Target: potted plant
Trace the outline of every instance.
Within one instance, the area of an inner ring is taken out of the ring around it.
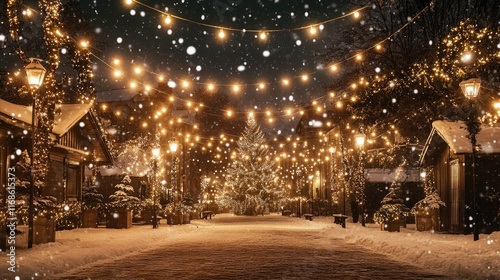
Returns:
[[[66,201],[58,205],[56,209],[57,213],[56,214],[56,230],[68,230],[73,229],[78,227],[80,223],[80,218],[82,214],[82,207],[81,202],[74,200],[72,201]]]
[[[110,201],[108,204],[108,209],[106,225],[107,228],[130,228],[132,225],[132,210],[136,205],[140,203],[140,199],[133,195],[134,191],[133,187],[130,185],[131,181],[130,177],[127,175],[125,175],[121,182],[115,186],[116,191],[111,195],[109,197]]]
[[[400,224],[402,219],[405,219],[409,210],[404,203],[402,192],[400,187],[401,175],[403,168],[399,168],[397,173],[396,178],[389,188],[389,193],[385,196],[381,202],[381,206],[378,211],[375,212],[374,216],[374,220],[376,223],[381,225],[381,231],[386,230],[390,232],[400,231]]]
[[[81,228],[93,228],[98,227],[99,221],[98,216],[99,218],[99,211],[102,206],[103,202],[103,195],[99,193],[97,185],[93,183],[85,184],[82,190],[82,209]]]
[[[34,209],[33,226],[33,244],[38,244],[56,241],[55,240],[55,232],[56,228],[55,223],[56,219],[57,207],[56,198],[49,196],[41,196],[40,191],[43,187],[44,183],[36,177],[33,204]],[[26,149],[21,154],[19,160],[15,163],[16,179],[15,183],[16,187],[16,198],[15,196],[16,213],[18,224],[17,228],[22,232],[28,232],[29,207],[31,184],[31,159]]]
[[[415,216],[416,229],[419,231],[425,231],[434,230],[439,227],[439,207],[445,207],[446,205],[441,199],[435,187],[433,167],[426,169],[424,180],[424,191],[426,195],[425,198],[419,201],[413,206],[411,211]]]

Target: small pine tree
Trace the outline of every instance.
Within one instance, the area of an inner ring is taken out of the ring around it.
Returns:
[[[21,154],[19,160],[15,163],[16,181],[16,212],[20,221],[25,224],[28,224],[29,203],[31,184],[31,159],[26,149]],[[57,208],[57,201],[55,197],[49,196],[42,196],[38,193],[43,183],[38,178],[35,182],[34,202],[33,204],[35,212],[35,216],[41,213],[52,218],[55,214],[54,210]]]
[[[140,203],[140,199],[133,195],[135,189],[130,185],[131,181],[129,175],[125,175],[121,182],[115,186],[116,191],[111,195],[109,197],[111,201],[108,205],[112,208],[124,208],[131,209],[135,206]]]
[[[434,172],[432,167],[429,167],[426,171],[424,186],[424,190],[426,197],[415,204],[412,209],[412,213],[416,213],[423,210],[430,209],[438,209],[443,206],[444,208],[446,205],[441,199],[435,187]]]
[[[82,205],[84,209],[98,209],[101,207],[103,200],[103,195],[99,193],[98,189],[99,187],[93,182],[89,183],[91,184],[85,184],[83,188],[82,189]]]
[[[31,173],[30,157],[26,149],[21,154],[19,159],[15,165],[16,179],[15,183],[16,189],[16,213],[18,213],[18,219],[27,225],[28,221],[28,215],[30,188],[30,179]]]
[[[404,203],[403,194],[400,185],[404,180],[403,176],[405,168],[405,162],[403,165],[398,168],[396,176],[389,189],[389,193],[384,197],[381,203],[381,207],[379,209],[374,215],[374,221],[378,224],[382,224],[388,222],[399,220],[408,214],[409,210]]]

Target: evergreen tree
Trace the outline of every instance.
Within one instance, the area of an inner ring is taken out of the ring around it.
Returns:
[[[109,197],[111,201],[108,205],[113,208],[125,208],[130,209],[136,205],[141,202],[138,198],[133,195],[134,189],[130,184],[131,180],[128,174],[124,176],[121,182],[115,186],[116,191],[111,195]]]
[[[427,169],[424,185],[425,198],[417,202],[412,209],[413,213],[423,210],[432,209],[438,209],[442,206],[447,206],[441,199],[435,187],[434,172],[432,166]]]
[[[103,195],[99,193],[98,189],[99,187],[93,182],[89,183],[91,184],[85,184],[82,189],[82,197],[83,207],[86,209],[96,209],[100,208],[103,199]]]
[[[21,153],[19,161],[15,164],[16,178],[15,187],[16,185],[16,213],[18,213],[18,219],[22,222],[27,224],[28,220],[29,197],[30,191],[30,169],[31,167],[30,162],[30,157],[26,149]]]
[[[406,169],[405,163],[397,169],[396,177],[389,188],[389,192],[382,200],[380,209],[374,214],[374,219],[376,223],[381,224],[386,222],[395,221],[400,219],[404,217],[409,211],[409,210],[404,203],[403,194],[401,187],[401,183],[405,181],[404,174]]]
[[[230,207],[235,214],[242,214],[251,215],[262,214],[266,211],[273,210],[269,207],[284,198],[284,193],[278,184],[274,162],[269,155],[268,148],[263,133],[253,117],[249,116],[245,129],[242,136],[237,143],[237,148],[232,161],[226,170],[225,178],[226,182],[222,197],[223,203]]]
[[[31,186],[31,159],[26,149],[21,154],[19,160],[15,163],[16,177],[16,212],[20,221],[25,224],[28,224],[29,203]],[[34,204],[35,216],[39,214],[53,216],[53,211],[57,206],[57,201],[55,197],[49,196],[41,196],[38,191],[41,189],[42,181],[37,179],[35,182]]]

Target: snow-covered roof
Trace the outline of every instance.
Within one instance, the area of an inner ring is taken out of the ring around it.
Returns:
[[[61,113],[59,117],[59,121],[55,125],[52,131],[55,134],[60,136],[67,132],[70,128],[74,126],[76,122],[82,118],[86,114],[90,108],[91,104],[61,104]],[[15,104],[8,102],[4,100],[0,99],[0,113],[1,113],[10,117],[14,125],[20,121],[26,124],[31,125],[32,119],[32,106],[27,106]]]
[[[365,169],[367,181],[373,183],[390,183],[395,181],[397,176],[397,170],[388,169],[372,168]],[[399,179],[406,182],[420,182],[420,173],[419,169],[415,168],[408,168]]]
[[[432,125],[435,131],[449,146],[456,154],[471,153],[472,151],[472,146],[470,141],[467,137],[468,134],[465,123],[461,121],[457,122],[443,121],[434,121]],[[479,133],[476,138],[477,142],[480,147],[479,153],[489,154],[492,153],[500,153],[500,127],[493,127],[483,124]]]
[[[96,101],[99,103],[103,102],[107,102],[120,101],[129,100],[138,94],[137,90],[125,89],[116,89],[114,90],[110,90],[98,92],[96,92]]]

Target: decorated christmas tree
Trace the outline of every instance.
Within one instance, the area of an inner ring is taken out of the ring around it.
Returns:
[[[234,153],[232,161],[226,170],[225,178],[226,182],[222,197],[223,203],[231,208],[233,213],[251,215],[262,214],[267,211],[273,210],[273,206],[285,196],[277,181],[276,170],[274,163],[269,154],[268,149],[263,133],[252,115],[247,120],[245,129],[241,138],[237,143],[237,147]]]
[[[115,186],[116,191],[111,195],[109,197],[111,201],[108,203],[109,207],[114,208],[125,208],[130,209],[137,205],[141,201],[136,197],[134,195],[134,188],[130,185],[131,181],[129,175],[125,175],[121,182]]]
[[[405,171],[406,169],[403,163],[403,166],[400,166],[397,170],[396,177],[390,186],[388,194],[385,196],[381,202],[381,206],[378,211],[374,215],[374,221],[378,224],[382,224],[390,222],[397,221],[403,218],[408,214],[409,210],[404,203],[403,194],[401,188],[401,183],[405,181]]]

